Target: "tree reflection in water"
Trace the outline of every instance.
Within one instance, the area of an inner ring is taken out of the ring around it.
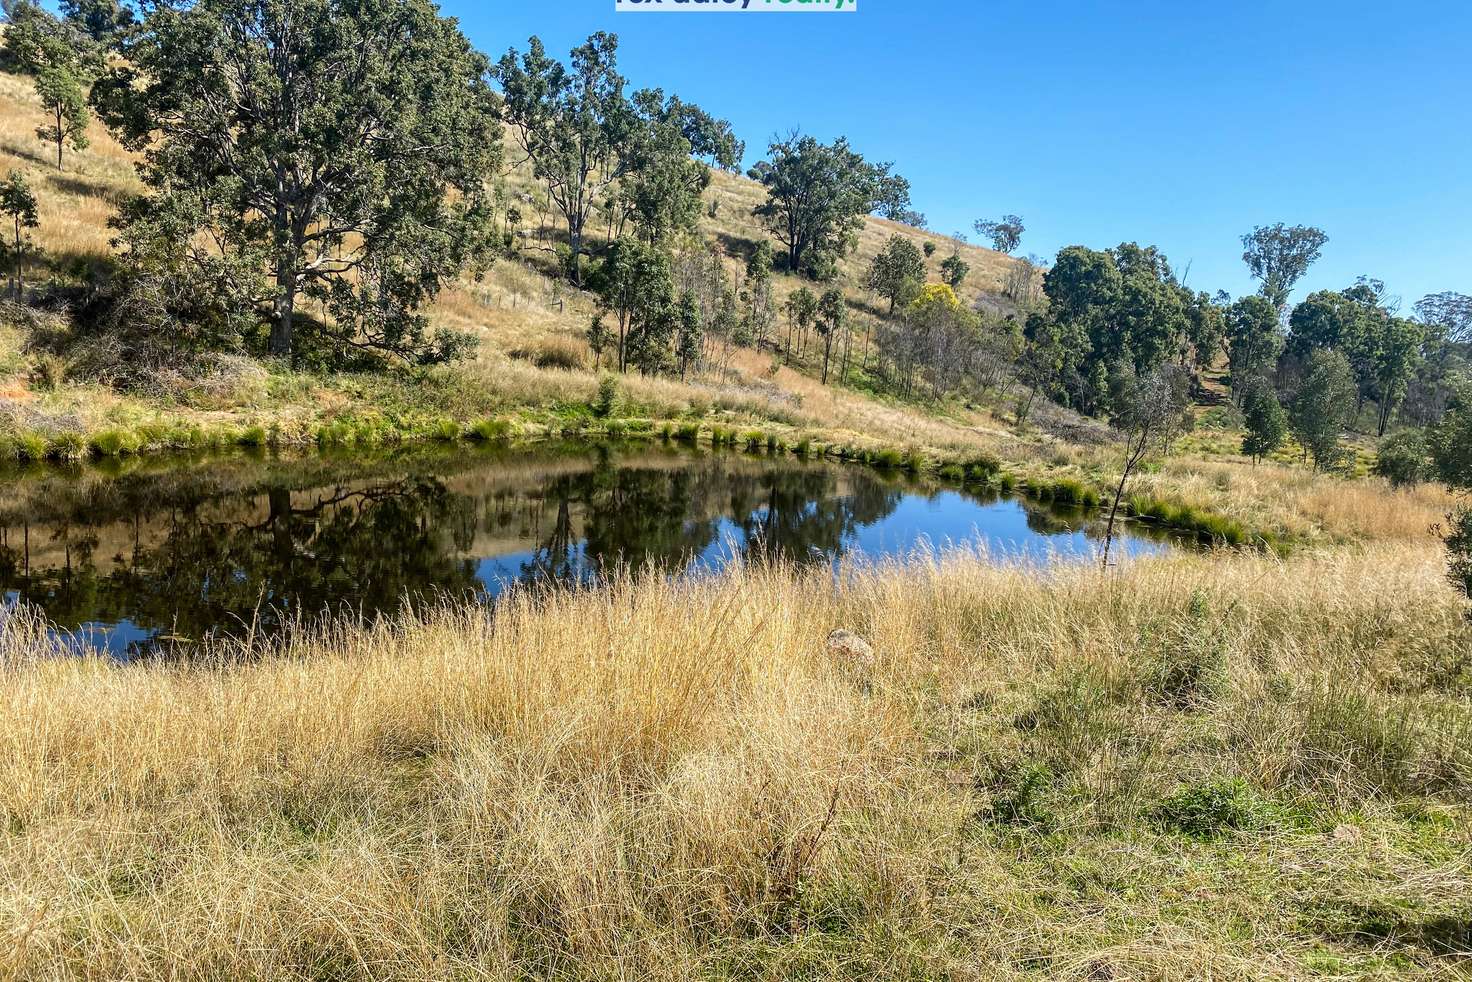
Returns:
[[[862,469],[781,458],[694,454],[656,448],[622,451],[582,448],[577,452],[439,451],[365,460],[234,461],[173,472],[144,470],[112,477],[56,474],[20,483],[0,501],[0,591],[37,606],[68,632],[96,624],[125,626],[108,641],[120,655],[146,653],[217,633],[272,632],[293,621],[344,611],[370,616],[397,610],[404,601],[485,596],[507,587],[488,568],[524,584],[593,583],[621,568],[680,570],[693,562],[716,567],[734,552],[749,560],[786,558],[830,562],[847,554],[859,530],[885,521],[915,487]],[[1044,536],[1057,533],[1048,514],[1029,507],[1027,525]]]

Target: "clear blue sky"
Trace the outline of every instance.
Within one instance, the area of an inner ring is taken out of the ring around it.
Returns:
[[[798,127],[825,140],[844,134],[871,160],[892,160],[913,185],[915,204],[938,232],[970,231],[974,219],[1018,212],[1029,227],[1021,251],[1050,256],[1069,243],[1101,248],[1130,240],[1159,245],[1195,288],[1250,293],[1238,237],[1258,223],[1314,224],[1331,236],[1323,256],[1297,292],[1346,286],[1362,273],[1383,279],[1409,305],[1426,293],[1472,286],[1472,4],[1311,0],[1144,2],[964,2],[960,0],[865,0],[856,14],[617,14],[610,0],[443,0],[478,47],[495,57],[537,33],[559,57],[596,29],[620,35],[620,69],[636,87],[661,86],[733,122],[753,163],[774,134]]]

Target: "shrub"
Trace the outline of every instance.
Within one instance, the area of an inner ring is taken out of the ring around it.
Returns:
[[[1017,478],[1012,473],[1004,472],[999,475],[997,481],[998,487],[1003,493],[1010,494],[1015,491],[1017,484]]]
[[[992,795],[989,816],[992,821],[1004,825],[1048,831],[1055,829],[1059,823],[1053,793],[1059,778],[1046,764],[1014,764],[1001,770],[991,781]]]
[[[749,431],[744,435],[743,440],[746,452],[755,453],[759,451],[768,439],[767,435],[760,431]]]
[[[813,451],[813,440],[809,437],[804,437],[792,448],[795,455],[802,457],[807,457],[811,455]]]
[[[1406,430],[1388,437],[1380,443],[1374,469],[1375,474],[1385,478],[1396,488],[1410,487],[1428,480],[1432,477],[1433,469],[1429,448],[1424,433],[1414,430]]]
[[[693,444],[698,440],[700,433],[700,425],[697,423],[681,423],[675,431],[674,438],[680,442]]]
[[[610,373],[606,373],[600,377],[596,396],[591,408],[594,416],[601,419],[608,418],[616,412],[619,393],[619,383],[617,377]]]
[[[1247,784],[1239,778],[1219,777],[1181,787],[1161,803],[1155,811],[1155,817],[1165,828],[1196,838],[1213,838],[1231,831],[1243,831],[1258,828],[1264,824],[1263,803]]]

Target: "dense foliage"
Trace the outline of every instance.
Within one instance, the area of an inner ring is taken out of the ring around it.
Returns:
[[[443,360],[458,352],[461,342],[447,335],[429,336],[420,309],[446,279],[488,257],[486,176],[499,159],[499,131],[484,59],[429,0],[310,0],[285,6],[268,0],[203,0],[185,8],[155,7],[120,46],[124,59],[96,84],[92,101],[125,144],[144,153],[138,171],[149,191],[119,217],[126,261],[142,266],[166,258],[170,273],[205,277],[235,311],[270,306],[270,351],[285,356],[294,353],[301,300],[317,302],[329,313],[314,339],[333,354],[370,350],[415,362]]]

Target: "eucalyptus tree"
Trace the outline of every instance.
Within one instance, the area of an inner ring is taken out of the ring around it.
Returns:
[[[891,237],[883,250],[874,256],[864,285],[873,292],[889,301],[889,316],[893,316],[897,306],[906,304],[917,295],[925,280],[926,270],[924,258],[921,252],[909,238],[898,234]]]
[[[484,181],[501,156],[495,98],[485,81],[488,66],[455,25],[426,0],[198,0],[186,6],[154,5],[121,46],[122,57],[94,87],[94,104],[125,145],[142,153],[137,168],[147,193],[121,215],[122,239],[137,251],[151,239],[168,241],[179,264],[218,271],[218,284],[238,309],[270,308],[269,351],[282,357],[293,354],[301,300],[316,301],[324,311],[320,340],[336,355],[363,353],[423,363],[454,357],[464,341],[443,331],[431,338],[420,310],[446,279],[489,258],[491,225]]]
[[[789,273],[810,272],[820,268],[812,263],[814,253],[831,261],[847,251],[865,216],[876,208],[882,174],[841,138],[827,146],[814,138],[795,134],[769,145],[770,160],[752,170],[768,192],[768,200],[753,210],[787,249]]]
[[[637,92],[631,103],[635,115],[621,146],[616,148],[620,161],[617,169],[623,176],[618,185],[618,196],[641,237],[652,243],[664,241],[672,234],[695,229],[699,223],[702,196],[711,183],[711,170],[705,163],[692,158],[693,146],[685,132],[683,113],[692,108],[673,100],[666,104],[662,91],[656,89]]]
[[[1006,215],[998,220],[979,220],[974,223],[974,228],[977,233],[991,241],[995,250],[1005,254],[1011,254],[1019,247],[1025,230],[1023,219],[1016,215]]]
[[[836,289],[830,289],[823,294],[818,303],[817,318],[818,329],[824,339],[824,359],[821,379],[821,383],[826,385],[828,381],[833,348],[840,331],[844,330],[847,320],[847,311],[846,302],[841,291]]]
[[[1119,511],[1124,502],[1129,481],[1152,452],[1169,447],[1179,434],[1189,412],[1189,380],[1186,372],[1174,365],[1160,364],[1144,375],[1128,373],[1121,381],[1120,391],[1115,398],[1111,424],[1124,438],[1124,457],[1106,526],[1102,563],[1106,569],[1110,563],[1111,549]]]
[[[1332,469],[1338,465],[1342,456],[1341,439],[1345,427],[1354,410],[1356,387],[1350,363],[1340,351],[1319,350],[1310,355],[1307,373],[1289,407],[1290,425],[1306,456],[1311,456],[1316,470]]]
[[[1251,387],[1244,401],[1245,434],[1242,443],[1242,451],[1256,463],[1276,450],[1283,444],[1288,432],[1288,417],[1271,385],[1264,379],[1260,379]]]
[[[79,152],[89,147],[87,128],[91,118],[87,103],[87,88],[103,64],[101,50],[91,37],[69,19],[59,19],[31,0],[19,0],[9,8],[10,22],[5,33],[5,48],[11,59],[30,77],[45,114],[45,122],[35,131],[38,138],[55,147],[56,168],[62,171],[66,147]]]
[[[793,338],[794,327],[798,330],[798,342],[804,345],[808,329],[813,323],[818,313],[819,304],[818,297],[808,288],[804,286],[793,292],[783,306],[788,318],[787,359],[790,364],[794,347]]]
[[[1225,318],[1226,340],[1232,392],[1239,403],[1252,386],[1265,376],[1279,354],[1282,342],[1277,309],[1267,297],[1255,295],[1240,298],[1227,309]]]
[[[35,251],[28,232],[38,227],[37,200],[24,174],[16,170],[11,170],[5,180],[0,183],[0,214],[11,227],[9,236],[0,238],[0,244],[8,276],[8,284],[11,298],[18,301],[23,297],[25,261]]]
[[[1242,237],[1243,259],[1252,275],[1260,284],[1260,293],[1280,312],[1286,308],[1292,289],[1319,257],[1328,237],[1322,230],[1309,226],[1289,226],[1279,223],[1272,226],[1260,226]]]
[[[942,279],[945,284],[953,289],[958,289],[969,275],[971,265],[963,259],[958,249],[941,264]]]
[[[569,270],[575,283],[581,285],[585,230],[596,203],[607,196],[632,163],[625,146],[638,123],[634,108],[624,93],[626,81],[617,71],[617,36],[599,31],[571,53],[569,67],[548,55],[540,38],[532,37],[524,54],[509,50],[496,65],[493,76],[502,89],[504,119],[509,123],[526,158],[568,227]]]
[[[1456,387],[1456,393],[1445,416],[1430,432],[1429,444],[1438,475],[1448,487],[1464,496],[1472,492],[1472,379],[1462,379]],[[1449,514],[1445,537],[1450,556],[1449,568],[1452,582],[1465,595],[1472,599],[1472,508],[1463,503]]]
[[[1441,328],[1450,342],[1457,343],[1472,343],[1472,296],[1454,292],[1445,292],[1424,297],[1414,305],[1417,316],[1426,325]]]
[[[612,242],[589,282],[598,295],[600,306],[616,319],[616,332],[612,336],[618,370],[622,372],[633,366],[650,372],[662,368],[661,350],[667,351],[675,329],[675,287],[669,257],[657,248],[636,240],[625,238]]]
[[[101,45],[111,44],[120,38],[135,22],[136,18],[133,9],[115,0],[61,0],[59,5],[64,19],[75,26],[95,42]]]

